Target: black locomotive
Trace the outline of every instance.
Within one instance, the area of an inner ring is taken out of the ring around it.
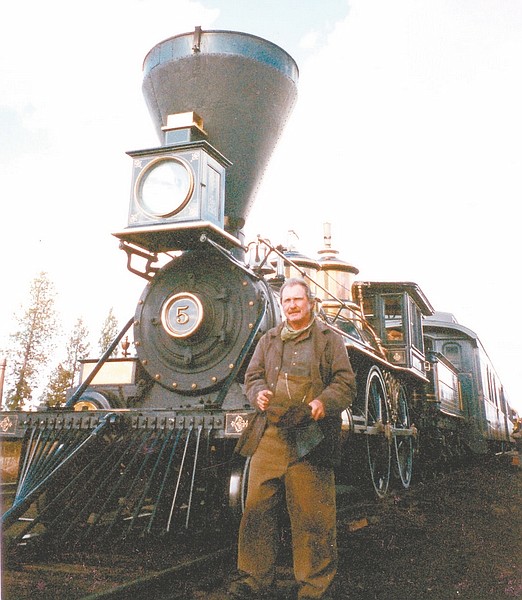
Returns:
[[[357,377],[357,401],[343,412],[346,463],[338,472],[339,482],[350,478],[352,457],[358,457],[372,491],[384,497],[392,480],[405,488],[411,484],[415,458],[425,464],[451,460],[468,452],[486,452],[488,444],[508,444],[511,425],[508,403],[489,363],[484,376],[485,355],[474,333],[448,320],[439,320],[427,298],[414,282],[356,282],[357,268],[339,258],[331,243],[329,226],[325,226],[324,245],[317,259],[305,257],[292,247],[275,246],[261,237],[247,245],[242,232],[259,179],[296,99],[298,69],[292,58],[276,45],[245,33],[197,30],[168,39],[151,49],[144,62],[144,94],[162,143],[159,147],[129,152],[134,162],[128,226],[115,234],[127,256],[127,268],[147,282],[134,315],[100,361],[84,361],[80,387],[72,389],[65,409],[33,413],[9,412],[1,414],[4,444],[22,438],[15,501],[2,518],[7,527],[37,504],[37,515],[19,536],[19,541],[43,527],[57,541],[81,542],[98,536],[158,533],[230,526],[231,517],[241,515],[249,467],[232,450],[252,411],[242,390],[243,373],[259,337],[281,319],[277,292],[285,279],[297,275],[308,279],[317,298],[317,314],[343,336]],[[123,339],[126,349],[132,336],[136,356],[109,358]]]

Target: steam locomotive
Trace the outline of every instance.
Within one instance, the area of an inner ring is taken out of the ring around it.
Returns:
[[[20,542],[42,529],[56,542],[82,543],[98,536],[167,533],[229,526],[241,513],[248,480],[248,463],[234,454],[234,447],[252,412],[243,390],[243,373],[261,335],[280,321],[279,288],[288,276],[308,279],[317,300],[317,315],[343,337],[357,378],[357,397],[352,407],[346,406],[342,422],[346,461],[337,474],[340,482],[349,479],[352,469],[346,466],[357,456],[370,489],[382,498],[391,484],[409,487],[417,460],[424,465],[448,461],[469,452],[482,453],[508,443],[511,425],[509,406],[502,387],[475,334],[435,310],[416,283],[357,281],[358,268],[340,259],[325,225],[323,246],[316,260],[305,256],[292,246],[277,246],[262,237],[246,244],[243,231],[261,175],[297,98],[298,67],[282,48],[255,36],[229,31],[196,31],[157,43],[144,60],[143,93],[162,145],[128,153],[132,159],[132,182],[127,227],[115,233],[131,272],[147,281],[134,314],[99,361],[84,360],[80,385],[70,392],[65,408],[32,413],[4,412],[1,416],[3,445],[21,440],[15,501],[2,518],[6,528],[36,506],[36,515],[18,536]],[[121,344],[125,356],[111,357]],[[132,337],[136,355],[128,353]]]

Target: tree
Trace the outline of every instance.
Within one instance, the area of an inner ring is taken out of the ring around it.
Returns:
[[[89,344],[88,340],[89,332],[82,319],[78,318],[67,343],[66,352],[66,360],[59,363],[53,372],[49,383],[43,395],[42,399],[45,404],[50,407],[60,406],[65,404],[66,400],[67,391],[74,386],[80,372],[82,359],[86,358],[89,350]]]
[[[57,407],[65,404],[67,391],[71,386],[71,381],[73,378],[73,374],[60,362],[51,375],[50,381],[42,396],[42,402],[49,407]]]
[[[56,294],[52,283],[45,272],[41,272],[32,282],[29,294],[28,308],[24,312],[23,316],[16,318],[20,328],[17,332],[11,335],[12,345],[9,353],[11,373],[10,379],[12,387],[7,391],[6,402],[6,407],[12,410],[22,408],[30,401],[40,370],[46,366],[55,347],[55,338],[58,333],[58,328],[54,306]]]
[[[66,363],[68,370],[72,373],[71,383],[71,387],[76,383],[77,377],[80,373],[81,367],[80,361],[86,358],[90,349],[90,345],[88,341],[89,331],[80,316],[77,320],[68,342],[67,347],[67,359]]]
[[[117,320],[113,313],[112,306],[109,311],[108,315],[103,325],[98,343],[100,352],[101,355],[106,351],[119,333],[119,328]]]

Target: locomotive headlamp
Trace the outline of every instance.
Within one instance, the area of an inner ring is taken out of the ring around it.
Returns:
[[[192,116],[187,125],[183,119],[181,124],[175,119],[171,119],[165,128],[167,145],[156,148],[135,151],[127,153],[133,158],[133,171],[128,223],[127,229],[114,234],[120,239],[155,253],[183,250],[198,243],[202,234],[209,235],[227,245],[240,246],[239,240],[225,231],[225,170],[231,163],[208,142],[193,113],[188,113]]]
[[[145,214],[153,218],[165,218],[173,216],[184,208],[192,196],[194,185],[194,175],[190,165],[180,158],[171,156],[157,158],[151,161],[141,172],[135,183],[134,191],[136,203]]]

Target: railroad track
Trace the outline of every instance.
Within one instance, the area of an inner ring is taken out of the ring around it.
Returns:
[[[211,579],[207,585],[223,585],[220,576],[229,570],[235,555],[235,549],[229,546],[182,562],[176,565],[153,574],[142,577],[107,590],[102,590],[84,597],[80,600],[127,600],[131,598],[138,600],[142,598],[161,600],[187,599],[188,588],[196,576],[201,585],[201,574],[206,572],[206,567],[212,566]]]
[[[166,538],[160,543],[156,541],[150,545],[145,541],[122,545],[117,548],[86,548],[80,551],[57,552],[42,544],[39,548],[34,539],[30,549],[21,548],[15,553],[7,553],[3,571],[3,600],[113,600],[146,599],[163,600],[190,597],[187,591],[194,581],[202,582],[205,576],[210,587],[220,585],[220,574],[229,573],[235,558],[235,548],[232,539],[210,540],[205,544],[202,539],[193,544],[186,540]]]
[[[117,545],[93,546],[80,549],[48,548],[44,537],[40,541],[37,536],[5,552],[7,561],[4,567],[4,600],[129,600],[151,600],[169,600],[197,598],[222,598],[230,580],[235,577],[237,531],[224,529],[216,532],[199,533],[197,537],[189,537],[185,534],[164,536],[160,539],[139,538],[122,542]],[[338,513],[343,522],[357,519],[359,513],[365,513],[369,500],[362,502],[358,501],[356,488],[345,487]],[[292,580],[290,571],[286,576],[288,584]],[[281,597],[290,597],[283,591]],[[290,537],[283,533],[287,541]]]
[[[0,487],[0,495],[2,502],[3,507],[10,505],[15,495],[17,484],[15,483],[2,483]]]

